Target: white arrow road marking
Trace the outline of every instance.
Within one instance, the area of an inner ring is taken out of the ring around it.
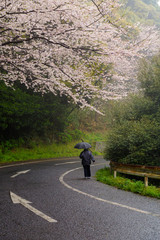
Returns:
[[[29,170],[21,171],[16,173],[15,175],[11,176],[11,178],[14,178],[21,174],[24,174],[30,171],[30,168]]]
[[[53,222],[56,223],[57,221],[46,215],[33,207],[28,204],[31,204],[31,202],[28,202],[30,201],[24,199],[17,195],[12,192],[10,192],[10,195],[13,203],[16,204],[21,204],[28,209],[37,215],[49,222]]]
[[[124,208],[137,212],[145,214],[150,215],[157,217],[160,217],[160,214],[153,213],[148,211],[146,211],[139,209],[135,208],[125,205],[115,202],[100,198],[95,196],[81,191],[77,189],[72,187],[65,182],[64,179],[65,175],[69,174],[69,173],[74,171],[77,170],[81,169],[83,167],[78,167],[80,168],[76,168],[68,171],[61,175],[59,179],[62,184],[66,187],[74,191],[89,197],[93,199],[95,199],[102,202],[106,202],[106,203],[114,205],[120,207]],[[101,164],[94,164],[97,165],[103,165]]]

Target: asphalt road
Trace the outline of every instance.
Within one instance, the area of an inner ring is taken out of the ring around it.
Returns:
[[[10,166],[4,168],[0,168],[0,240],[160,240],[160,200],[141,196],[127,192],[108,186],[96,181],[94,177],[95,173],[99,168],[103,168],[107,163],[104,159],[97,159],[95,164],[91,167],[92,175],[92,179],[86,181],[83,177],[83,168],[82,170],[79,158],[71,159],[62,159],[51,161],[47,161],[36,163],[30,163],[23,165]]]

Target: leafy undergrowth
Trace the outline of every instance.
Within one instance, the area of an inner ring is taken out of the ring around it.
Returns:
[[[8,163],[20,161],[24,161],[38,159],[58,158],[63,157],[74,157],[79,156],[79,155],[82,150],[76,149],[75,150],[74,146],[77,142],[78,141],[66,144],[57,144],[55,143],[50,145],[46,145],[40,144],[42,145],[35,146],[31,148],[23,148],[21,147],[6,151],[4,154],[1,151],[0,154],[0,163]],[[97,152],[93,150],[92,149],[93,155],[101,155],[102,153]]]
[[[160,198],[160,188],[152,185],[145,187],[143,181],[138,180],[138,181],[135,179],[131,179],[123,177],[121,177],[119,173],[116,178],[113,177],[113,173],[110,172],[110,168],[105,168],[97,171],[96,176],[97,181],[99,181],[105,184],[107,184],[126,191],[131,191],[131,192],[140,194],[144,196],[148,196],[156,198]]]

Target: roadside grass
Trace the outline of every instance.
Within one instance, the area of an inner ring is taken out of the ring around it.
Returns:
[[[96,131],[98,132],[84,132],[84,136],[82,136],[83,141],[87,141],[92,144],[93,143],[99,141],[105,141],[106,139],[106,132],[102,132]]]
[[[75,157],[79,156],[82,149],[75,149],[74,147],[77,142],[80,142],[78,141],[72,141],[74,142],[60,144],[56,143],[50,144],[43,144],[35,145],[29,148],[25,147],[18,147],[14,148],[11,150],[6,150],[3,154],[1,150],[0,152],[0,163],[9,163],[14,162],[31,160],[40,159],[56,158],[63,157]],[[102,155],[102,153],[95,151],[93,145],[92,151],[93,155]]]
[[[7,163],[11,162],[22,161],[38,159],[45,159],[49,158],[66,157],[76,156],[77,152],[76,153],[75,149],[71,149],[71,145],[65,144],[67,145],[61,144],[53,144],[49,145],[41,145],[35,146],[31,148],[20,147],[5,151],[5,152],[3,155],[1,152],[0,157],[0,162],[3,163]]]
[[[126,191],[131,191],[131,192],[140,194],[140,195],[152,197],[160,199],[160,188],[152,185],[145,187],[143,181],[134,179],[130,179],[126,177],[122,177],[122,175],[118,173],[116,178],[113,177],[113,173],[110,172],[110,168],[107,168],[106,166],[106,168],[98,170],[96,173],[96,177],[97,181],[99,181],[105,184],[107,184]]]

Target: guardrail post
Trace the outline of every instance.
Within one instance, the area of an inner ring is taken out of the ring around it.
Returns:
[[[115,179],[117,175],[117,171],[115,170],[114,170],[114,177]]]
[[[146,176],[144,177],[145,187],[148,187],[148,177]]]

